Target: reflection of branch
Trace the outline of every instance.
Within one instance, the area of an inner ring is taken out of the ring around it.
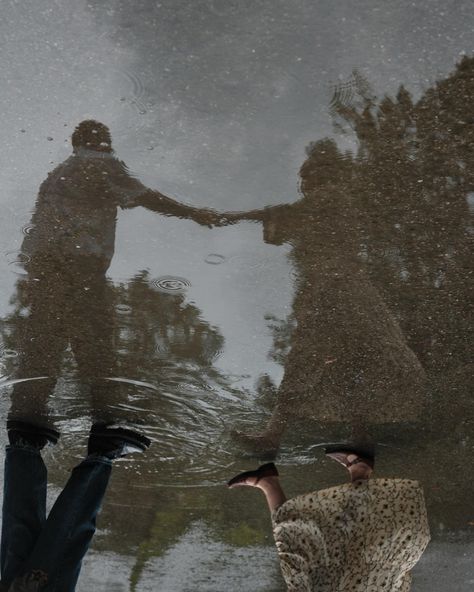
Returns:
[[[286,319],[282,319],[270,314],[265,315],[265,319],[272,334],[273,343],[272,348],[269,354],[269,357],[279,364],[284,365],[287,356],[291,347],[291,336],[296,324],[294,317],[290,314]]]
[[[338,115],[344,117],[344,114],[355,113],[358,103],[360,107],[374,106],[376,100],[376,96],[373,92],[370,84],[366,78],[355,69],[348,81],[339,83],[335,85],[329,108],[331,114],[334,116]],[[363,100],[357,101],[358,98]]]
[[[151,558],[162,556],[164,552],[177,542],[187,529],[189,520],[188,512],[182,509],[172,509],[168,511],[157,511],[151,525],[148,538],[140,544],[136,556],[135,563],[132,568],[129,578],[130,584],[130,592],[135,592],[147,563]]]

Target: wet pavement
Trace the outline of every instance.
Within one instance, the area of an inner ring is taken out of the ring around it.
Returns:
[[[285,590],[265,503],[259,491],[228,491],[224,483],[240,470],[274,458],[288,497],[345,483],[344,469],[324,457],[324,445],[342,441],[376,452],[376,476],[418,480],[423,487],[431,533],[430,544],[413,571],[412,591],[471,590],[474,583],[473,435],[472,364],[472,213],[474,209],[474,53],[470,2],[382,2],[266,2],[163,2],[47,2],[5,3],[0,26],[8,61],[2,65],[4,130],[0,232],[0,377],[2,422],[11,416],[47,421],[62,433],[58,444],[43,453],[49,472],[48,509],[85,453],[91,422],[112,421],[146,434],[153,442],[147,453],[127,456],[115,463],[92,547],[85,559],[77,589],[117,590],[214,591],[248,587],[260,592]],[[6,429],[1,432],[2,451],[8,440]]]

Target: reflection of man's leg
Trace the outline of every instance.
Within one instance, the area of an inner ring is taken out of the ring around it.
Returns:
[[[35,446],[35,443],[19,437],[18,433],[12,434],[9,430],[9,437],[11,444],[6,449],[4,480],[4,494],[2,514],[3,518],[1,537],[1,575],[2,583],[9,585],[21,570],[24,563],[32,552],[46,520],[47,471],[40,453],[41,442]]]
[[[15,328],[15,347],[19,350],[20,360],[15,379],[28,379],[42,377],[48,377],[37,380],[28,380],[15,384],[12,396],[11,416],[17,416],[39,414],[46,415],[48,397],[54,389],[60,371],[63,354],[67,344],[64,323],[67,305],[62,275],[49,273],[41,275],[38,283],[28,279],[28,287],[30,291],[28,302],[30,313],[23,324]]]
[[[87,289],[78,290],[80,297],[74,302],[75,318],[81,321],[71,333],[71,344],[78,367],[78,372],[81,382],[89,385],[90,393],[91,414],[94,420],[106,419],[105,410],[112,405],[120,395],[116,395],[120,388],[115,384],[104,379],[117,376],[117,370],[116,349],[114,344],[115,314],[112,302],[112,293],[104,272],[97,268],[97,264],[92,261],[88,264],[92,267],[83,272],[83,280]]]

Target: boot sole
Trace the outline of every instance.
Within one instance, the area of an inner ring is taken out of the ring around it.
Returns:
[[[12,430],[34,435],[41,435],[47,438],[52,444],[56,444],[59,439],[60,435],[58,431],[48,427],[19,420],[7,420],[7,431]]]
[[[137,432],[123,428],[109,428],[105,425],[100,426],[93,426],[91,429],[91,435],[98,436],[98,437],[121,441],[135,446],[143,451],[145,451],[151,444],[151,440],[145,436]]]

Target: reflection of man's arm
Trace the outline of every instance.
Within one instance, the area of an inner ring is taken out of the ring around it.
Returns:
[[[158,191],[149,189],[134,199],[134,206],[141,206],[151,211],[167,216],[173,216],[193,220],[199,224],[207,226],[219,225],[221,216],[215,212],[209,209],[192,207],[178,202],[162,194]]]
[[[220,218],[218,214],[211,210],[203,208],[198,208],[182,204],[166,196],[157,190],[151,189],[142,184],[139,180],[129,173],[127,167],[123,162],[114,159],[107,163],[108,167],[106,170],[108,183],[111,190],[115,195],[118,203],[121,207],[126,209],[141,206],[156,213],[167,216],[174,216],[186,219],[190,219],[202,225],[211,226],[219,224]]]

